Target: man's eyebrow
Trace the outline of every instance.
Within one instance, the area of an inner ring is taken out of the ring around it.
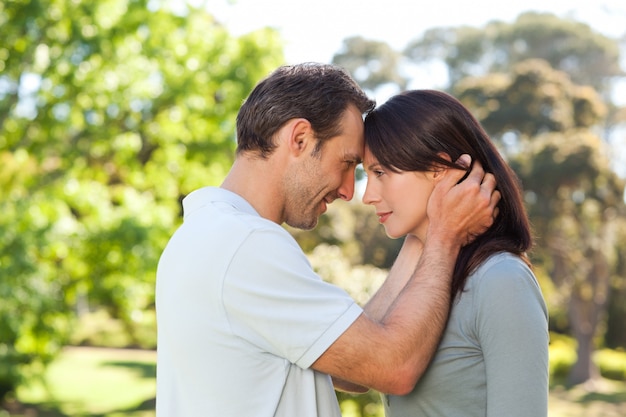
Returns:
[[[363,162],[362,157],[356,154],[346,154],[344,158],[345,161],[350,162],[356,163],[357,165],[362,163]]]

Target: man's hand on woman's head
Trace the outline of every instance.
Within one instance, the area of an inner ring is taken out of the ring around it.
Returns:
[[[480,163],[476,160],[472,165],[469,155],[462,155],[456,163],[468,167],[472,166],[470,172],[450,168],[442,172],[442,176],[435,187],[428,202],[429,229],[427,239],[436,236],[442,239],[447,239],[451,243],[462,246],[471,242],[479,235],[485,232],[493,223],[498,213],[497,205],[501,197],[500,193],[496,188],[496,179],[491,173],[485,173]],[[466,178],[459,182],[466,174]]]

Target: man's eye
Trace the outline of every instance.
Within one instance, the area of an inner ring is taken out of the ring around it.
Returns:
[[[372,171],[375,176],[378,177],[382,176],[384,173],[383,171],[379,170],[376,170]]]

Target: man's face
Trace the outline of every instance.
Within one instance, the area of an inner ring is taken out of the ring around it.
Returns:
[[[362,114],[353,106],[349,106],[341,118],[341,134],[328,140],[322,147],[320,151],[314,154],[309,153],[298,167],[297,171],[286,177],[287,195],[285,210],[285,222],[292,227],[308,230],[314,228],[317,224],[319,216],[325,212],[328,204],[338,198],[348,201],[353,197],[355,184],[355,168],[362,161],[364,144]]]

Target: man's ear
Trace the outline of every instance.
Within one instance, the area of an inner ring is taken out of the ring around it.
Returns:
[[[315,139],[313,130],[311,124],[307,119],[301,118],[297,118],[289,121],[285,127],[288,129],[286,130],[289,152],[295,155],[301,155],[306,149],[312,145]]]

